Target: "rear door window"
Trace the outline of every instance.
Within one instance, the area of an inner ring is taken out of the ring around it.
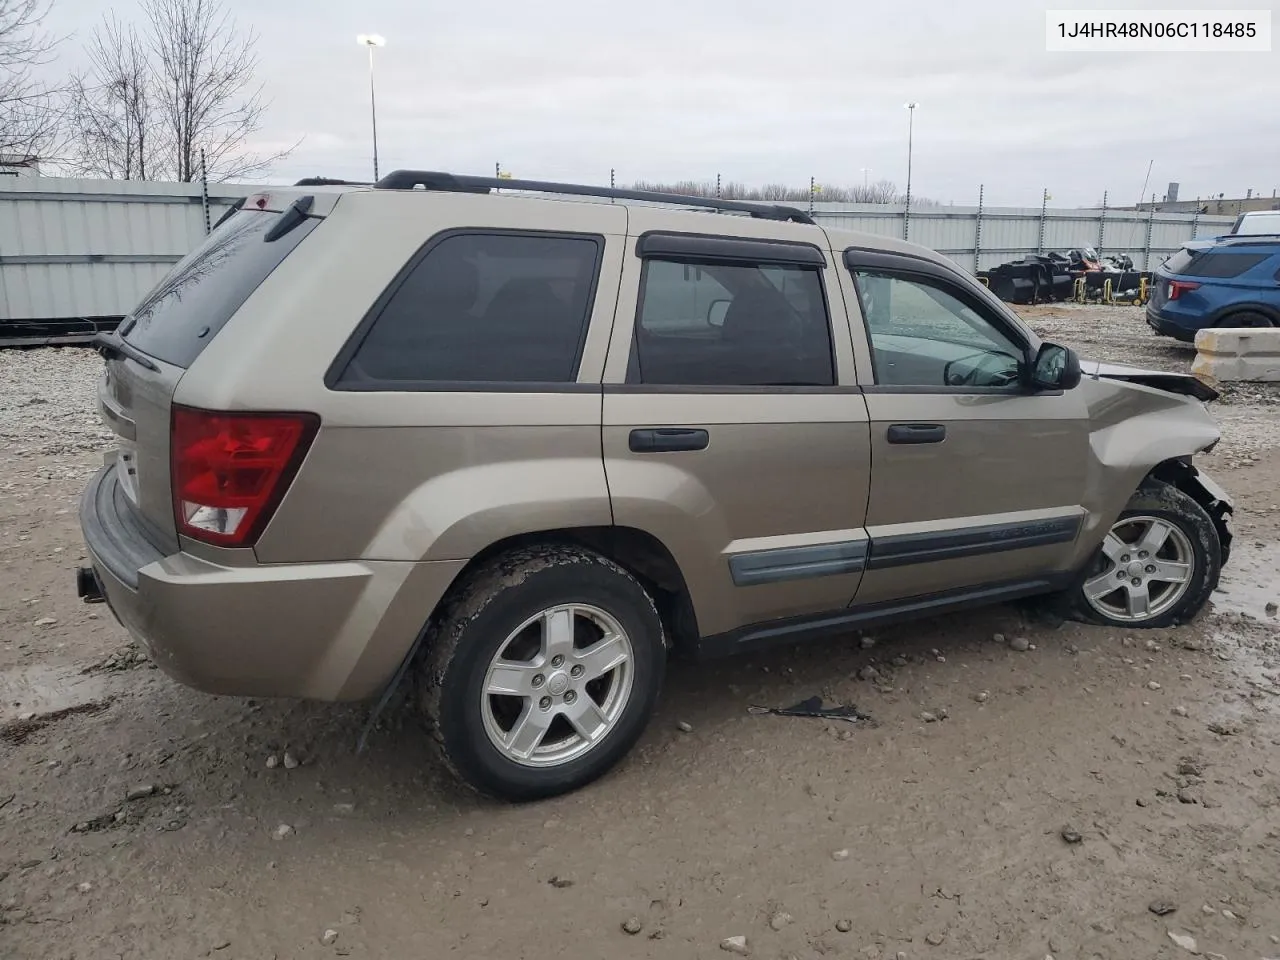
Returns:
[[[155,358],[180,367],[189,367],[211,340],[260,285],[321,221],[309,217],[276,239],[266,241],[266,234],[280,217],[279,213],[243,210],[229,217],[171,271],[121,324],[120,335],[134,347]]]
[[[586,235],[467,232],[450,234],[433,242],[373,309],[351,357],[334,385],[370,389],[427,389],[443,383],[563,383],[575,381],[604,245],[602,237]]]

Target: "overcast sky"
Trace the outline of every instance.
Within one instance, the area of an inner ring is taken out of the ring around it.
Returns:
[[[1044,5],[1018,0],[943,0],[810,4],[772,0],[488,0],[464,4],[417,0],[310,0],[304,5],[274,0],[226,0],[232,14],[259,34],[260,76],[272,105],[258,145],[268,151],[304,138],[302,145],[274,171],[282,180],[307,175],[368,178],[371,174],[367,61],[356,34],[380,32],[388,44],[377,52],[380,169],[407,167],[487,174],[497,161],[517,176],[607,183],[611,166],[620,181],[724,178],[752,183],[857,183],[869,167],[871,180],[906,181],[908,100],[916,100],[913,193],[947,202],[973,204],[983,183],[988,204],[1037,205],[1046,186],[1055,206],[1094,204],[1109,189],[1111,204],[1135,202],[1154,159],[1148,191],[1163,194],[1169,181],[1180,181],[1182,198],[1280,190],[1280,53],[1105,54],[1046,53]],[[61,51],[65,64],[77,59],[79,42],[104,9],[98,0],[55,0],[50,27],[73,35]],[[111,8],[123,19],[135,14],[132,0],[118,0]],[[1127,0],[1130,8],[1158,8],[1161,4]]]

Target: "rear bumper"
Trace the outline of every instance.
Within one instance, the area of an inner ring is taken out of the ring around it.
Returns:
[[[1150,303],[1146,308],[1145,317],[1147,323],[1157,334],[1171,337],[1183,342],[1194,342],[1196,334],[1199,328],[1192,329],[1179,325],[1161,314],[1160,310]]]
[[[80,519],[94,574],[113,613],[166,673],[188,686],[218,694],[293,697],[324,700],[359,700],[376,694],[392,676],[464,561],[411,563],[371,561],[231,566],[217,564],[181,551],[168,552],[153,545],[118,492],[113,467],[106,467],[92,479],[81,500]]]

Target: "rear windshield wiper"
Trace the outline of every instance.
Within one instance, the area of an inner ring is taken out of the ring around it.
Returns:
[[[152,372],[160,372],[160,369],[151,358],[121,338],[116,331],[99,331],[91,342],[95,349],[107,360],[130,359]]]

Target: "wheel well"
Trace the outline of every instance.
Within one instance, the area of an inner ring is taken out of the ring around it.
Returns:
[[[1225,309],[1213,317],[1213,326],[1220,327],[1233,316],[1244,313],[1256,313],[1268,317],[1274,323],[1280,324],[1280,312],[1267,304],[1235,304]]]
[[[678,649],[695,641],[699,636],[696,619],[688,589],[678,564],[662,542],[650,534],[635,528],[612,526],[592,526],[554,529],[516,535],[493,543],[472,558],[454,581],[462,585],[477,566],[496,556],[516,548],[538,544],[557,543],[577,545],[601,554],[621,566],[638,579],[653,596],[671,646]]]
[[[1223,553],[1224,565],[1229,554],[1232,533],[1226,519],[1229,508],[1219,503],[1197,479],[1199,473],[1190,456],[1171,458],[1159,464],[1148,473],[1147,479],[1152,479],[1172,485],[1196,501],[1211,517],[1217,529]]]

